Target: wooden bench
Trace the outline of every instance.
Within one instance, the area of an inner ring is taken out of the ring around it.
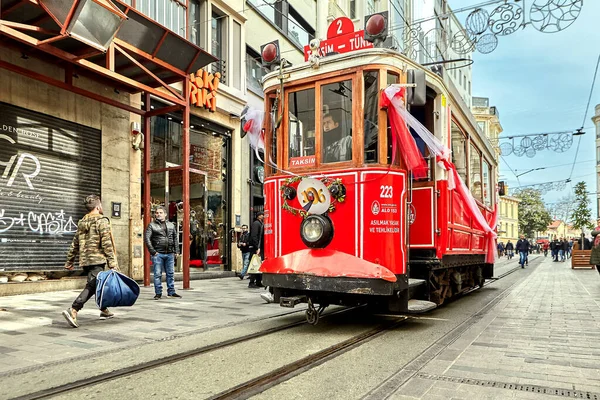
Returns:
[[[572,269],[579,268],[595,268],[595,265],[589,264],[591,254],[591,250],[573,250],[571,257],[571,265]]]

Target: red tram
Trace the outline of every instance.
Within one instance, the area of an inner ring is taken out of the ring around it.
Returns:
[[[482,286],[486,278],[492,278],[495,246],[496,165],[492,147],[477,126],[470,111],[448,79],[390,49],[368,48],[346,53],[320,56],[319,43],[312,42],[309,62],[287,68],[278,57],[277,42],[263,47],[263,61],[276,63],[277,69],[264,78],[265,103],[264,142],[266,166],[265,191],[265,259],[261,267],[263,283],[274,288],[274,300],[287,307],[308,302],[307,320],[316,323],[321,312],[330,304],[375,304],[393,312],[415,312],[426,311],[467,290]]]

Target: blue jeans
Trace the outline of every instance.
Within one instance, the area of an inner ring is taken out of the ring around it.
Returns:
[[[561,261],[565,261],[565,251],[561,249],[560,251],[559,249],[559,253],[560,259]]]
[[[252,252],[244,252],[243,254],[242,252],[243,262],[243,267],[240,275],[243,277],[245,276],[249,267],[249,264],[251,260]]]
[[[521,251],[519,252],[520,256],[520,259],[519,264],[523,266],[524,265],[527,258],[528,252]]]
[[[163,269],[166,273],[167,291],[168,295],[175,294],[174,275],[174,264],[175,258],[173,253],[167,254],[158,253],[152,256],[152,260],[154,273],[154,280],[155,294],[160,295],[162,294],[162,285],[161,281],[162,275]]]

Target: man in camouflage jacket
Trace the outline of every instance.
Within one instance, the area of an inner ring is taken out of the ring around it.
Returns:
[[[78,223],[78,227],[68,253],[65,268],[72,271],[75,259],[79,254],[79,264],[87,274],[87,283],[85,288],[75,300],[70,308],[64,311],[63,315],[69,324],[74,328],[78,328],[77,314],[88,300],[95,294],[98,273],[102,272],[107,264],[110,269],[118,268],[109,218],[103,216],[102,205],[99,196],[91,195],[85,198],[84,204],[88,212]],[[100,319],[107,319],[115,316],[107,308],[100,311]]]

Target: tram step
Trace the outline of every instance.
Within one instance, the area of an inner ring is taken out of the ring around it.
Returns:
[[[434,303],[429,301],[412,299],[408,301],[408,312],[415,313],[421,313],[429,311],[436,308],[438,306]]]
[[[298,304],[307,302],[308,300],[306,296],[295,296],[291,297],[281,297],[280,300],[280,306],[282,307],[293,308]]]
[[[426,280],[422,279],[417,279],[409,278],[409,280],[408,285],[409,283],[409,288],[411,288],[423,285],[426,283]]]

